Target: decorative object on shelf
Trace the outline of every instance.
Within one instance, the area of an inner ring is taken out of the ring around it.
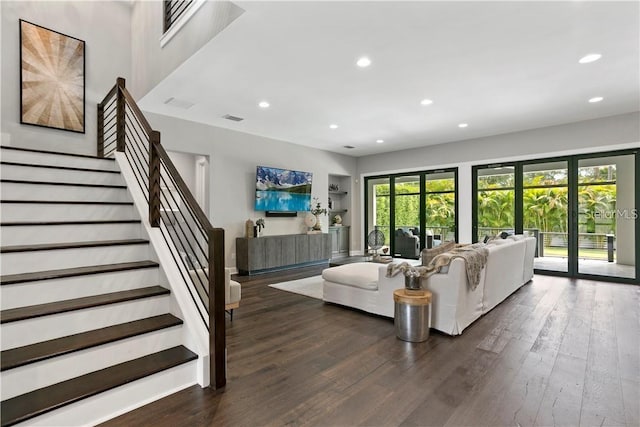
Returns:
[[[305,225],[310,229],[311,229],[316,225],[317,221],[317,217],[310,212],[305,216],[304,221]]]
[[[258,218],[260,219],[256,220],[256,225],[254,229],[256,230],[255,237],[259,237],[262,229],[266,227],[265,224],[264,218]]]
[[[255,230],[255,226],[254,222],[250,219],[248,219],[245,223],[245,234],[247,238],[253,238],[254,236]]]
[[[342,224],[342,217],[340,215],[336,214],[333,218],[333,224],[337,226],[341,226]]]
[[[328,209],[332,209],[333,207],[333,202],[330,196],[328,199]]]
[[[377,251],[384,246],[385,240],[384,234],[381,230],[377,230],[377,229],[370,232],[368,236],[367,241],[369,246],[374,252],[373,260],[380,258],[380,257]]]
[[[85,42],[77,39],[20,19],[20,56],[21,106],[20,123],[65,130],[81,133],[85,133]]]
[[[339,191],[339,185],[337,184],[329,184],[329,191],[331,191],[335,192]]]
[[[321,203],[318,198],[313,198],[316,203],[316,204],[314,208],[310,210],[311,214],[313,214],[316,218],[316,223],[313,227],[313,229],[317,231],[321,231],[321,221],[319,216],[322,214],[325,215],[327,214],[327,210],[324,208],[322,208]]]

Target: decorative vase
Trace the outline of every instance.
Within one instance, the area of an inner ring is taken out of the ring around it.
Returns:
[[[245,223],[245,233],[247,238],[251,238],[256,236],[254,234],[255,232],[255,225],[253,221],[249,219]]]
[[[421,276],[405,275],[405,287],[406,289],[417,290],[421,289]]]
[[[313,225],[313,230],[320,231],[321,231],[321,222],[319,214],[318,214],[314,216],[316,217],[316,222],[314,226]]]

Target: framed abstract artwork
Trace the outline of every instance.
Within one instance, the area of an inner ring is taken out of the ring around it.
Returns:
[[[82,133],[85,133],[85,42],[80,40],[20,19],[20,49],[21,69],[20,73],[21,85],[21,123]]]

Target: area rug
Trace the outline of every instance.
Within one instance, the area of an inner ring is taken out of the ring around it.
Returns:
[[[306,296],[321,300],[323,296],[323,280],[321,275],[301,279],[268,285],[271,287],[281,290]]]

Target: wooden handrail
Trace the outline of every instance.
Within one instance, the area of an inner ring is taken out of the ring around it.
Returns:
[[[103,99],[98,105],[104,107],[107,101],[115,94],[118,87],[117,83],[115,84]]]
[[[131,95],[123,85],[121,90],[128,106],[129,106],[137,118],[140,122],[147,135],[150,135],[153,130],[146,118],[137,105],[137,104]]]

